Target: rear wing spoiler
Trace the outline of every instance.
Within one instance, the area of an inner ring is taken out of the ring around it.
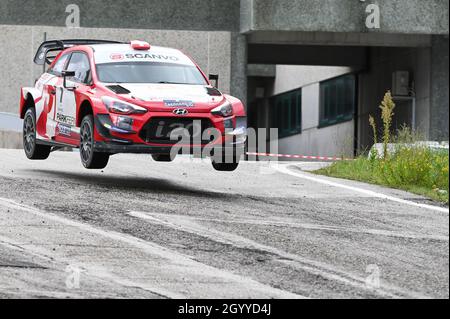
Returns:
[[[70,39],[66,40],[52,40],[43,42],[39,47],[34,58],[34,63],[40,65],[44,65],[45,63],[50,64],[52,61],[47,56],[48,53],[54,51],[60,51],[73,46],[82,45],[105,44],[119,44],[124,42],[111,41],[107,40],[100,40],[78,39]]]

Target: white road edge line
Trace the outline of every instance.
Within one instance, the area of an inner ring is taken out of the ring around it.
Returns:
[[[104,269],[100,271],[91,267],[88,269],[83,266],[81,266],[82,271],[89,275],[89,276],[104,280],[108,280],[116,283],[123,286],[133,288],[138,288],[166,298],[176,299],[180,298],[185,300],[184,296],[176,294],[166,290],[153,287],[150,287],[129,281],[123,279],[118,276],[106,273]],[[10,249],[16,250],[45,260],[49,263],[56,264],[54,263],[69,265],[74,264],[74,260],[67,258],[62,257],[56,259],[49,255],[45,254],[41,252],[37,252],[33,249],[21,247],[22,243],[17,242],[13,241],[9,238],[0,235],[0,245],[4,246]],[[80,294],[77,298],[83,298]],[[1,292],[1,286],[0,289]]]
[[[383,199],[389,200],[395,202],[408,205],[427,209],[449,214],[449,209],[447,208],[424,204],[418,203],[411,201],[380,193],[373,191],[342,184],[321,178],[313,177],[308,174],[304,173],[293,172],[287,168],[290,166],[296,166],[294,165],[278,165],[276,168],[279,172],[290,175],[296,177],[306,179],[315,182],[335,187],[341,188],[360,193],[373,197]]]
[[[198,262],[192,259],[187,256],[151,242],[149,242],[133,236],[119,233],[115,231],[103,230],[90,225],[86,224],[50,213],[44,212],[29,206],[18,203],[12,200],[0,197],[0,205],[9,208],[22,210],[43,218],[46,218],[59,223],[78,228],[82,230],[117,241],[126,243],[140,249],[150,255],[155,255],[171,261],[175,264],[182,264],[196,269],[200,273],[218,277],[235,282],[245,283],[249,287],[261,291],[269,292],[277,298],[294,299],[306,299],[307,297],[267,285],[250,278],[235,274],[231,272]],[[158,288],[154,287],[149,287],[138,285],[136,286],[167,297],[175,299],[185,299],[186,297],[180,294],[171,292],[166,290],[162,291]],[[110,279],[123,284],[129,283],[128,280],[115,276]],[[135,287],[136,283],[132,283]]]

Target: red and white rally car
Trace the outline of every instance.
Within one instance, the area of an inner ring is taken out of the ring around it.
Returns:
[[[241,101],[216,89],[194,61],[179,50],[154,46],[142,41],[133,41],[127,43],[99,40],[56,40],[43,42],[36,53],[34,62],[40,65],[50,65],[34,86],[21,88],[20,117],[24,119],[23,130],[24,151],[29,159],[47,159],[51,151],[66,147],[79,148],[82,164],[88,169],[100,169],[106,166],[111,155],[119,153],[150,153],[155,161],[171,161],[178,153],[198,154],[211,157],[214,168],[221,171],[231,171],[237,168],[246,140],[246,116],[244,107]],[[209,77],[218,82],[218,75]]]

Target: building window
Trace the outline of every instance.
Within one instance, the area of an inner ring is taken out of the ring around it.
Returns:
[[[327,126],[350,120],[353,118],[354,112],[356,105],[356,78],[354,74],[349,74],[340,77],[325,81],[320,83],[320,108],[319,127]]]
[[[301,133],[301,113],[302,97],[302,93],[301,89],[297,90],[275,96],[271,98],[271,128],[278,128],[279,138],[286,137],[292,135]]]

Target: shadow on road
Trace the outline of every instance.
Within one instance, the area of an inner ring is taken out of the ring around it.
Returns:
[[[27,169],[22,172],[36,173],[59,178],[62,178],[68,182],[81,182],[84,184],[97,185],[108,188],[112,190],[127,191],[137,191],[159,193],[167,193],[185,196],[190,196],[207,198],[228,199],[234,198],[239,195],[226,194],[218,192],[214,192],[186,185],[187,186],[164,179],[148,177],[138,177],[129,175],[115,176],[107,175],[107,173],[102,173],[102,175],[95,175],[91,173],[75,173],[51,170],[35,169]],[[99,191],[104,191],[104,189],[99,189]]]

